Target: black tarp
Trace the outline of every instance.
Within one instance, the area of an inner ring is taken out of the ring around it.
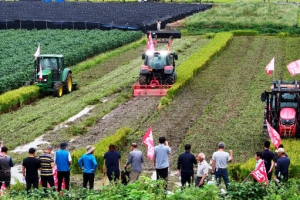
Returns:
[[[211,5],[203,4],[190,4],[168,3],[99,3],[79,3],[63,2],[57,3],[55,2],[29,1],[9,2],[0,2],[0,29],[44,29],[48,28],[55,29],[96,29],[94,28],[105,30],[115,29],[128,30],[141,30],[144,32],[150,29],[156,29],[156,21],[159,19],[162,23],[162,29],[168,23],[176,21],[198,12],[211,8]]]

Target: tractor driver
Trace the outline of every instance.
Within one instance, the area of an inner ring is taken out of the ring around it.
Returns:
[[[160,54],[159,56],[158,54],[158,58],[159,59],[155,60],[154,66],[156,69],[160,69],[163,68],[163,64],[161,58]]]

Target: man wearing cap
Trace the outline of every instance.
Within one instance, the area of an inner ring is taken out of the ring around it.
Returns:
[[[49,184],[51,188],[55,191],[54,184],[53,170],[54,164],[53,156],[51,155],[52,149],[52,147],[51,146],[47,146],[44,152],[39,157],[39,158],[41,165],[41,180],[45,193],[46,191],[47,185]]]
[[[66,142],[61,142],[60,145],[60,150],[56,151],[54,159],[54,161],[57,166],[58,185],[58,191],[62,191],[61,190],[63,178],[65,180],[65,184],[66,190],[69,190],[70,178],[70,167],[72,163],[70,152],[66,150],[66,149],[68,145]]]
[[[94,185],[94,175],[98,165],[95,157],[93,154],[95,149],[96,148],[90,145],[86,147],[86,154],[83,155],[78,161],[79,166],[83,171],[83,187],[86,188],[87,188],[87,182],[89,182],[89,189],[93,189]]]
[[[34,148],[30,148],[29,151],[29,156],[23,160],[22,167],[22,174],[26,181],[26,189],[28,193],[31,188],[32,185],[34,187],[32,188],[38,189],[38,183],[39,179],[38,174],[38,169],[41,168],[40,160],[36,158],[35,159],[35,154],[36,150]]]
[[[279,157],[279,159],[277,161],[277,165],[276,167],[274,180],[277,181],[277,180],[282,181],[287,181],[288,179],[288,171],[290,163],[290,161],[289,157],[285,156],[285,150],[282,148],[278,148],[277,153]],[[282,177],[284,178],[281,178]]]
[[[2,146],[1,150],[0,159],[0,181],[3,182],[4,182],[6,188],[8,188],[10,187],[11,173],[11,167],[15,166],[14,165],[14,164],[11,157],[7,155],[8,148],[6,146]]]
[[[275,170],[277,165],[277,159],[278,161],[279,157],[277,153],[278,153],[278,150],[276,150],[274,154],[273,160],[274,162]],[[284,148],[284,147],[281,143],[278,148]],[[287,153],[285,151],[285,156],[288,157]]]
[[[225,143],[221,142],[218,145],[219,150],[213,153],[212,160],[212,169],[211,173],[214,174],[214,172],[217,180],[218,187],[220,185],[221,181],[221,177],[222,177],[225,183],[227,191],[229,187],[229,181],[228,177],[227,164],[228,162],[232,162],[233,157],[232,154],[232,150],[229,150],[229,154],[228,152],[225,152]]]
[[[129,155],[127,163],[124,167],[126,168],[130,163],[131,165],[131,171],[129,177],[129,181],[132,183],[138,180],[140,174],[142,170],[142,163],[144,162],[143,155],[141,151],[137,149],[137,145],[136,143],[132,143],[130,147],[131,151]]]

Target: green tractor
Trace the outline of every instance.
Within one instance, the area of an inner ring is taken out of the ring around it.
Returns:
[[[34,74],[33,79],[28,84],[34,84],[40,87],[42,93],[52,93],[56,97],[62,97],[63,93],[67,94],[72,92],[74,90],[78,89],[78,81],[73,81],[72,76],[72,71],[64,65],[64,60],[63,55],[51,54],[40,54],[36,59],[34,63]]]

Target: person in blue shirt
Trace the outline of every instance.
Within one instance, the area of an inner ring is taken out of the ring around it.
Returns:
[[[104,154],[104,164],[107,170],[107,176],[110,181],[115,181],[120,178],[120,160],[121,156],[119,152],[116,151],[116,149],[115,145],[111,144],[109,146],[109,151]]]
[[[58,191],[62,191],[61,190],[63,178],[65,181],[65,186],[66,190],[69,190],[70,178],[70,167],[72,163],[70,152],[66,150],[66,149],[68,145],[66,142],[61,142],[60,145],[60,150],[56,151],[54,161],[57,166],[58,185]]]
[[[98,165],[95,156],[93,155],[95,148],[95,147],[89,145],[86,149],[86,154],[83,155],[78,161],[79,166],[83,171],[83,187],[86,188],[87,188],[87,184],[89,181],[89,189],[93,189],[94,185],[94,177],[97,166]]]

